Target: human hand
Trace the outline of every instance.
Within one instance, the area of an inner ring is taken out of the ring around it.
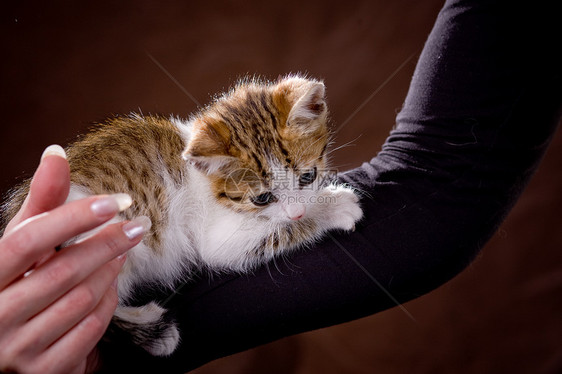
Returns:
[[[123,195],[89,197],[63,205],[68,194],[70,183],[68,164],[60,147],[50,148],[45,153],[31,183],[30,192],[20,210],[8,225],[0,242],[0,372],[35,373],[83,373],[92,369],[92,359],[96,357],[95,346],[107,328],[117,304],[115,280],[125,260],[124,252],[140,242],[145,228],[136,220],[108,225],[94,235],[80,242],[56,251],[58,245],[80,234],[95,228],[109,220],[129,205]]]

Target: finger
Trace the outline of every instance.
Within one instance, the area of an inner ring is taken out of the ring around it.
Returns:
[[[5,297],[11,299],[10,307],[17,311],[17,316],[11,318],[12,322],[18,323],[26,320],[40,312],[103,265],[112,259],[138,244],[142,238],[142,234],[150,228],[148,218],[140,217],[132,221],[114,224],[108,226],[95,235],[78,244],[63,249],[42,265],[36,269],[28,276],[7,288],[0,295],[0,301]]]
[[[69,167],[64,150],[59,145],[54,145],[45,149],[39,165],[32,180],[29,193],[24,202],[21,209],[7,226],[6,233],[19,223],[28,218],[33,216],[53,209],[63,204],[68,196],[70,185],[70,174]]]
[[[65,294],[54,303],[26,323],[19,332],[12,345],[18,345],[33,350],[29,355],[39,354],[64,335],[95,309],[116,278],[125,260],[125,256],[114,259],[98,269],[82,282]]]
[[[75,362],[70,362],[60,363],[60,357],[66,356],[70,358],[82,357],[85,358],[95,347],[105,332],[110,322],[117,305],[117,296],[115,290],[109,290],[104,296],[94,311],[81,321],[71,330],[64,336],[51,346],[45,353],[45,361],[58,365],[61,372],[65,372],[66,367],[70,371],[75,366]]]
[[[53,344],[26,368],[27,371],[41,373],[49,372],[64,373],[76,372],[77,366],[84,367],[85,361],[88,355],[95,347],[105,332],[117,305],[117,294],[114,288],[110,288],[104,295],[99,304],[95,307],[93,311],[84,318],[62,337]]]
[[[131,204],[131,198],[124,194],[100,196],[91,197],[69,203],[48,212],[29,218],[18,225],[0,239],[0,289],[19,277],[40,259],[49,253],[58,245],[80,234],[95,228],[113,217],[116,213],[125,209]]]

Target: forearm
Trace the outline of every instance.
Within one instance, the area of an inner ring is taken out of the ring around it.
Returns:
[[[556,60],[560,43],[559,32],[549,18],[531,19],[536,16],[521,9],[515,11],[512,1],[500,6],[489,1],[474,2],[448,2],[440,15],[420,58],[404,107],[397,119],[397,124],[380,153],[370,162],[341,176],[364,193],[361,201],[365,217],[352,235],[333,233],[311,249],[294,254],[287,263],[279,261],[283,276],[272,265],[245,276],[228,275],[199,280],[180,289],[168,304],[175,309],[182,330],[182,345],[170,359],[158,359],[137,355],[134,360],[144,369],[154,364],[160,371],[181,372],[198,366],[211,360],[289,335],[347,321],[378,312],[421,295],[444,283],[467,266],[504,218],[539,162],[559,119],[561,105],[561,61]],[[556,14],[551,8],[544,13]]]

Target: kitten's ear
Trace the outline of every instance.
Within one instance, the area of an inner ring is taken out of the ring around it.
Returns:
[[[192,137],[186,149],[181,156],[185,159],[193,164],[197,169],[210,174],[227,165],[234,161],[234,157],[231,153],[230,146],[230,135],[227,128],[222,123],[215,121],[196,119],[193,126]]]
[[[290,106],[290,110],[287,119],[288,126],[300,128],[303,132],[311,132],[317,130],[318,126],[323,126],[327,116],[327,107],[325,99],[325,87],[322,82],[298,77],[289,77],[279,83],[279,86]]]

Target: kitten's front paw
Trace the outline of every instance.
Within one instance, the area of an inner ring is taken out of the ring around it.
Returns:
[[[347,231],[353,231],[355,228],[355,223],[361,219],[363,215],[363,213],[359,203],[359,199],[352,189],[344,186],[339,185],[337,186],[329,186],[325,188],[322,194],[328,204],[328,214],[325,216],[329,227],[329,229],[341,229]]]

